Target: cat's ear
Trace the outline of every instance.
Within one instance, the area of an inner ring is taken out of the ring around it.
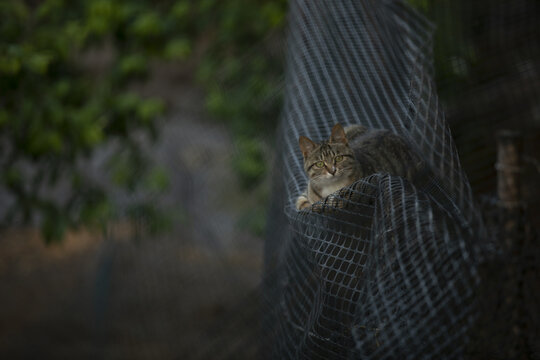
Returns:
[[[347,144],[348,142],[343,127],[339,123],[333,126],[330,138],[330,142],[333,143],[340,143]]]
[[[316,145],[313,141],[308,138],[304,136],[300,136],[299,139],[299,145],[301,150],[304,157],[305,158],[315,149]]]

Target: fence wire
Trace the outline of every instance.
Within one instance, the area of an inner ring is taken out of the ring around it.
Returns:
[[[462,358],[475,315],[475,300],[473,294],[479,283],[478,268],[479,250],[485,243],[485,230],[473,200],[469,183],[463,171],[433,83],[432,48],[433,25],[401,1],[355,1],[293,0],[290,4],[284,106],[278,137],[279,156],[276,162],[277,178],[265,251],[265,355],[273,359],[428,358]],[[403,178],[382,173],[369,176],[338,192],[335,197],[316,204],[309,210],[299,212],[295,207],[295,200],[308,186],[297,138],[302,134],[317,141],[326,140],[334,123],[345,125],[359,124],[371,128],[387,129],[407,139],[422,156],[427,165],[422,177],[412,183]]]

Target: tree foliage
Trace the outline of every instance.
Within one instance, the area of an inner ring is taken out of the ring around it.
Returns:
[[[103,221],[114,211],[103,187],[86,173],[80,163],[106,144],[114,143],[124,150],[120,160],[111,162],[113,182],[123,188],[133,190],[145,186],[154,190],[166,187],[163,170],[147,171],[147,164],[135,136],[138,132],[156,136],[156,120],[165,110],[164,102],[157,98],[144,98],[130,90],[130,83],[146,77],[151,60],[182,61],[199,52],[198,79],[208,88],[208,108],[229,125],[241,146],[247,149],[236,161],[236,168],[247,184],[258,181],[263,170],[259,165],[261,150],[252,140],[271,114],[278,114],[275,102],[266,101],[275,95],[277,86],[272,78],[280,68],[279,61],[272,58],[266,49],[246,57],[246,52],[256,43],[265,44],[268,34],[283,26],[286,1],[208,0],[153,1],[103,0],[13,0],[0,2],[0,186],[13,196],[14,201],[2,221],[4,225],[40,221],[46,239],[59,239],[68,227]],[[111,57],[104,64],[88,62],[92,49],[106,49]],[[62,199],[49,190],[62,186],[65,195]],[[141,204],[148,214],[150,204]],[[273,103],[272,109],[263,104]]]

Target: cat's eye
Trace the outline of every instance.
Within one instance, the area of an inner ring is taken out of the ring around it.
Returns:
[[[315,164],[318,168],[322,168],[324,167],[324,163],[323,161],[319,161],[316,163]]]
[[[335,162],[341,162],[343,160],[343,156],[341,155],[339,155],[334,158]]]

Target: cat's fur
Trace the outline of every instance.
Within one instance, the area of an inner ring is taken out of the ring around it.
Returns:
[[[340,124],[336,124],[332,129],[329,140],[318,144],[304,136],[300,136],[299,143],[304,159],[304,168],[309,179],[308,187],[304,193],[297,198],[296,205],[297,210],[307,208],[338,190],[351,184],[355,181],[375,173],[386,173],[403,177],[412,182],[424,162],[421,158],[403,138],[387,130],[375,129],[369,129],[359,125],[354,125],[343,128]]]

